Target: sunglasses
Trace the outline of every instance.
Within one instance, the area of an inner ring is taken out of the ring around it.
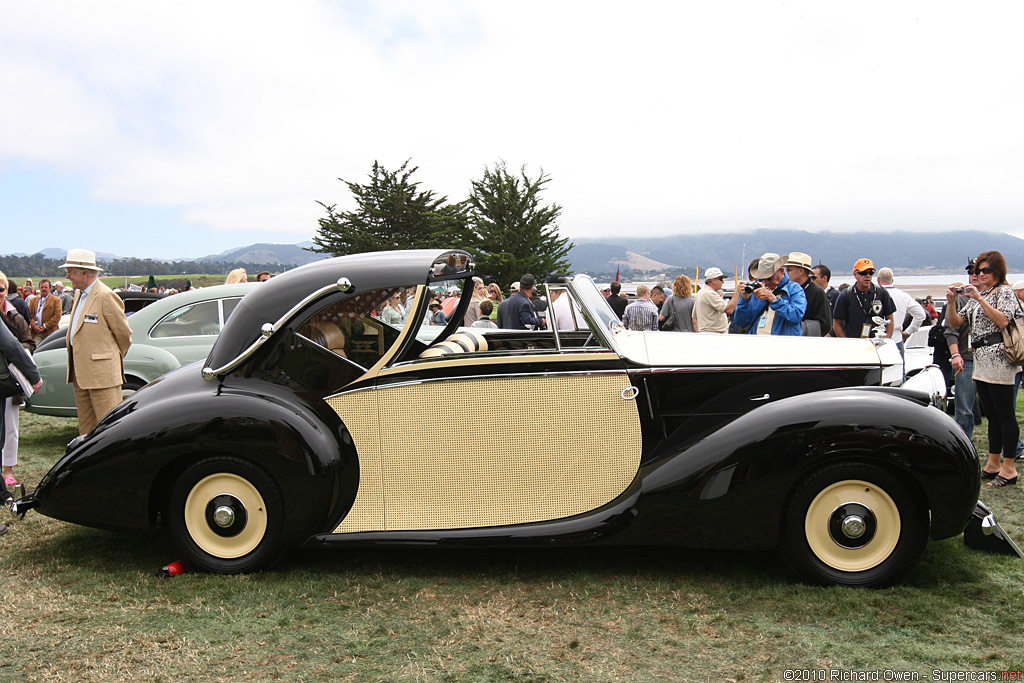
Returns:
[[[854,271],[855,275],[862,276],[874,276],[876,272],[873,268],[865,271]]]
[[[985,267],[979,267],[974,269],[973,272],[975,275],[986,274],[992,274],[995,270],[991,267],[987,266]]]

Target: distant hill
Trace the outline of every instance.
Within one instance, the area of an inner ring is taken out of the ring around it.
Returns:
[[[278,265],[292,267],[323,259],[327,256],[304,250],[314,244],[310,241],[294,244],[275,244],[261,243],[231,249],[220,253],[199,258],[152,259],[164,263],[175,261],[192,260],[203,263],[248,263],[266,265]],[[39,251],[45,258],[64,261],[68,250],[62,248],[47,248]],[[122,255],[98,251],[96,260],[109,262],[125,258],[134,258],[134,255]],[[15,252],[12,256],[26,257],[32,255]]]
[[[199,262],[219,262],[236,263],[273,264],[288,266],[297,266],[324,259],[326,255],[308,251],[302,247],[311,243],[297,244],[273,244],[259,243],[226,251],[215,255],[205,256],[195,260]]]
[[[858,258],[871,257],[878,267],[889,266],[900,276],[960,272],[968,257],[989,249],[999,250],[1006,258],[1011,272],[1024,272],[1024,240],[1007,234],[981,231],[966,231],[935,233],[814,233],[797,230],[764,229],[749,233],[649,236],[590,239],[572,238],[575,245],[568,255],[573,272],[590,274],[596,277],[613,277],[618,269],[622,277],[664,274],[668,276],[714,266],[731,273],[734,267],[743,270],[750,260],[768,251],[782,254],[799,250],[810,255],[814,263],[824,263],[837,273],[848,273]],[[313,243],[308,241],[296,244],[254,244],[195,259],[199,262],[246,263],[292,267],[324,259],[325,255],[304,250]],[[48,248],[40,252],[47,258],[64,260],[66,249]],[[96,256],[106,262],[129,256],[101,253]]]
[[[967,259],[985,250],[999,250],[1006,258],[1011,272],[1024,272],[1024,240],[1007,234],[977,231],[965,231],[938,233],[813,233],[796,230],[763,230],[748,233],[627,237],[590,240],[574,239],[575,245],[568,255],[574,272],[585,272],[595,276],[613,276],[617,267],[633,253],[669,265],[665,268],[640,268],[631,270],[632,274],[663,272],[669,274],[716,266],[730,272],[737,266],[742,272],[750,261],[765,252],[785,253],[799,251],[809,254],[815,264],[824,263],[837,273],[847,273],[858,258],[870,257],[878,267],[889,266],[900,275],[920,275],[961,271]]]

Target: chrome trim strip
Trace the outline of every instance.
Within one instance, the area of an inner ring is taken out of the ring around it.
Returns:
[[[535,377],[539,376],[550,377],[614,375],[626,375],[625,370],[577,371],[547,372],[543,371],[516,373],[501,373],[470,375],[459,377],[453,377],[449,376],[424,378],[415,380],[406,380],[393,383],[379,383],[372,388],[382,389],[397,386],[415,385],[429,383],[457,380],[498,379],[506,379],[522,377]]]
[[[288,311],[275,324],[265,323],[262,328],[260,337],[255,340],[251,345],[232,361],[217,369],[206,367],[202,370],[202,377],[207,380],[211,380],[216,376],[229,372],[246,360],[274,334],[279,330],[300,310],[316,299],[333,290],[345,292],[352,289],[352,283],[346,278],[342,277],[332,284],[315,291],[305,297]]]
[[[754,365],[750,366],[714,365],[703,366],[689,365],[687,366],[674,366],[642,368],[633,368],[629,370],[630,374],[652,374],[675,373],[710,372],[725,371],[776,371],[839,370],[878,370],[880,365],[831,365],[809,366],[785,365]]]

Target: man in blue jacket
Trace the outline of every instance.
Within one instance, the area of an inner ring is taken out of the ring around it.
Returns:
[[[802,336],[802,323],[807,307],[807,299],[802,287],[791,280],[785,269],[786,258],[773,253],[766,253],[760,257],[756,268],[750,272],[757,282],[750,283],[752,291],[741,289],[741,298],[735,310],[734,323],[743,329],[749,326],[749,334],[767,334],[793,336]],[[740,288],[747,283],[739,283]]]

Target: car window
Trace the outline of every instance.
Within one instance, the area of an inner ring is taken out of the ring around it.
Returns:
[[[307,340],[365,369],[369,368],[377,363],[397,340],[403,327],[405,318],[401,298],[406,287],[396,287],[369,291],[346,297],[317,311],[299,325],[296,332]]]
[[[219,302],[215,300],[186,305],[174,310],[158,322],[149,333],[152,338],[161,338],[191,336],[218,335],[220,331]]]
[[[230,298],[222,300],[223,320],[226,323],[231,313],[241,300],[240,296],[235,298]]]

